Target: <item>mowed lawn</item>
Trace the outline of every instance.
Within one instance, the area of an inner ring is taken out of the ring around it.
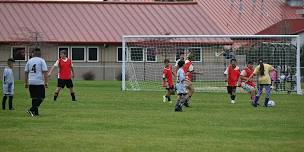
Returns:
[[[51,82],[47,92],[47,96],[40,108],[40,117],[28,117],[25,112],[31,104],[28,92],[23,87],[23,82],[17,81],[15,88],[15,95],[14,102],[16,110],[12,111],[0,111],[0,152],[7,152],[23,151],[30,152],[76,152],[80,151],[87,152],[97,151],[102,152],[112,151],[133,152],[143,152],[147,151],[160,152],[174,152],[178,151],[199,152],[206,151],[245,152],[270,151],[303,152],[304,148],[304,97],[296,95],[273,94],[272,99],[276,102],[277,106],[273,108],[266,108],[262,107],[254,108],[249,104],[249,96],[245,94],[237,94],[237,104],[233,105],[229,103],[227,93],[194,93],[192,108],[184,109],[184,112],[178,113],[174,112],[174,103],[162,103],[162,96],[165,91],[155,92],[124,92],[120,91],[120,81],[75,81],[75,88],[78,102],[72,102],[68,90],[64,89],[55,103],[53,99],[53,92],[55,88],[55,81]]]

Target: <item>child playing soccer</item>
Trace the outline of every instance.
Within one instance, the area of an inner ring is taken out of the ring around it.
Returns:
[[[242,80],[241,86],[245,91],[251,94],[251,100],[253,103],[256,93],[256,88],[255,90],[256,85],[251,78],[249,81],[247,81],[248,77],[252,74],[254,70],[253,66],[253,62],[249,61],[246,67],[242,70],[240,76],[241,74],[241,82]]]
[[[165,65],[163,69],[163,87],[165,87],[167,91],[166,95],[164,96],[163,97],[163,102],[169,101],[167,102],[172,103],[171,99],[171,95],[174,94],[174,89],[173,76],[174,74],[172,70],[172,65],[170,63],[169,59],[165,59],[164,61],[164,65]]]
[[[7,65],[9,66],[5,67],[3,74],[3,94],[2,105],[2,109],[5,110],[6,108],[6,101],[8,97],[9,99],[9,110],[14,110],[13,105],[14,86],[14,77],[12,69],[13,67],[14,59],[10,58],[9,60],[8,58]]]
[[[185,63],[184,61],[179,61],[178,64],[177,79],[176,88],[178,96],[178,97],[175,107],[175,111],[178,112],[182,112],[182,108],[188,97],[187,95],[185,83],[187,81],[186,78],[185,73],[183,69],[183,67]]]
[[[229,95],[230,93],[231,103],[233,104],[235,103],[236,93],[236,89],[237,85],[240,75],[240,70],[238,66],[236,64],[236,59],[231,59],[230,64],[227,68],[225,72],[224,73],[227,77],[227,90]]]

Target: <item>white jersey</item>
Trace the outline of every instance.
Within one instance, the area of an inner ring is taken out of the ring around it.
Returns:
[[[12,69],[8,67],[7,66],[4,70],[3,75],[3,95],[13,95],[14,93],[14,77]]]
[[[33,57],[27,62],[25,68],[25,72],[28,72],[28,81],[29,85],[44,85],[44,76],[43,72],[47,72],[48,70],[45,60],[39,57]]]
[[[186,87],[184,82],[186,78],[185,73],[183,69],[184,68],[179,68],[177,72],[177,80],[176,89],[178,94],[181,93],[186,93]]]

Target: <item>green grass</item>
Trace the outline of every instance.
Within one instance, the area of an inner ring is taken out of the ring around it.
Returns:
[[[173,112],[174,104],[161,103],[163,92],[120,92],[120,82],[114,81],[76,81],[75,86],[78,102],[72,103],[67,89],[63,90],[56,103],[52,101],[52,95],[55,88],[55,82],[51,82],[45,99],[40,108],[41,116],[34,118],[28,117],[25,112],[31,105],[28,93],[23,87],[22,82],[17,82],[15,88],[15,111],[0,111],[0,152],[24,151],[39,152],[46,151],[55,152],[102,151],[142,152],[149,151],[158,152],[162,151],[169,152],[183,151],[196,152],[209,151],[242,152],[273,151],[277,152],[284,151],[289,152],[304,151],[304,96],[275,94],[271,97],[276,102],[277,106],[273,108],[253,108],[249,103],[249,94],[237,94],[237,104],[233,105],[229,104],[227,94],[221,93],[195,93],[192,100],[194,108],[187,108],[181,113]]]

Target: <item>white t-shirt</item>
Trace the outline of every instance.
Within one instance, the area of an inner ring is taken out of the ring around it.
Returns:
[[[43,72],[47,72],[48,70],[45,60],[39,57],[33,57],[27,62],[25,68],[25,72],[28,72],[28,81],[29,85],[44,85],[44,77]]]
[[[4,70],[3,75],[3,94],[6,95],[13,95],[14,93],[14,77],[12,69],[8,67],[7,66]]]
[[[186,78],[185,73],[183,69],[184,68],[179,68],[177,72],[177,82],[176,87],[177,93],[186,93],[186,89],[185,84],[184,82]]]

